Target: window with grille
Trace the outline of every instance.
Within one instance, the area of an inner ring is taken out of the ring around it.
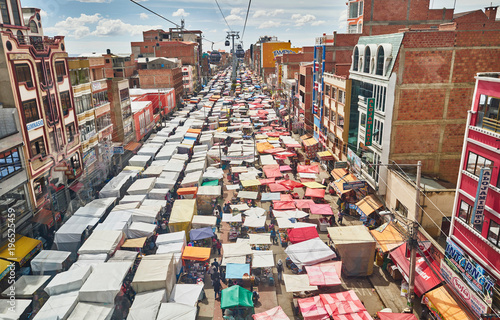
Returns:
[[[19,152],[17,148],[14,148],[7,151],[0,153],[0,181],[22,170],[22,164],[20,158]]]
[[[40,119],[36,101],[37,100],[34,99],[23,102],[23,109],[26,121],[26,123],[30,123],[32,122]]]
[[[71,100],[69,91],[65,91],[60,93],[61,105],[63,112],[63,113],[66,117],[69,113],[69,109],[71,109]]]
[[[32,88],[33,87],[33,83],[31,74],[31,70],[28,64],[16,64],[15,67],[16,75],[18,83],[18,84],[25,83],[28,88]]]

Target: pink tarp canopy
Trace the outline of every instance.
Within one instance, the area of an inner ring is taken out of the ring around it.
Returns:
[[[274,129],[270,126],[265,126],[267,127],[263,127],[259,130],[262,131],[267,131],[272,130]]]
[[[275,178],[271,178],[267,179],[259,179],[259,181],[261,184],[262,185],[267,185],[275,183]]]
[[[362,311],[362,312],[333,316],[333,320],[373,320],[373,319],[370,314],[366,311]]]
[[[290,229],[287,230],[288,236],[291,243],[293,244],[319,237],[316,227],[312,226],[311,227],[307,227]]]
[[[299,148],[302,146],[298,143],[296,142],[294,143],[287,143],[284,145],[288,148]]]
[[[288,194],[281,194],[280,196],[280,200],[283,201],[293,201],[292,195]]]
[[[252,315],[253,319],[256,320],[275,320],[273,319],[282,320],[290,320],[281,307],[282,306],[278,306],[276,307],[271,309],[264,312]]]
[[[329,315],[335,316],[349,314],[354,314],[366,311],[366,309],[356,294],[353,290],[352,290],[328,294],[320,294],[320,298],[323,303],[325,308]]]
[[[274,183],[272,183],[268,185],[271,192],[279,192],[288,191],[288,189],[284,186],[280,184]]]
[[[321,204],[311,203],[309,209],[310,207],[310,210],[311,214],[326,215],[334,215],[334,214],[329,204]],[[316,190],[323,190],[324,192],[324,189],[313,189]]]
[[[341,281],[339,277],[342,261],[331,261],[329,262],[324,262],[316,265],[310,266],[305,266],[309,280],[309,285],[326,286],[331,286],[340,285]],[[305,228],[299,228],[297,229],[291,229],[294,230],[299,230]]]
[[[322,302],[319,296],[312,297],[299,299],[298,300],[299,307],[304,320],[324,320],[329,319],[329,315]]]
[[[291,171],[293,169],[288,165],[283,165],[285,166],[280,166],[279,168],[281,172],[287,171]]]
[[[297,168],[297,172],[302,173],[319,173],[319,166],[317,165],[298,165]]]
[[[277,210],[291,210],[296,209],[294,202],[295,201],[273,201],[273,208]]]
[[[279,169],[279,166],[277,165],[265,165],[264,167],[263,165],[263,170],[267,178],[273,178],[282,177],[282,175]]]
[[[380,320],[418,320],[416,316],[414,314],[400,313],[394,313],[382,312],[378,312],[377,315],[379,316]]]
[[[306,197],[323,198],[325,197],[325,189],[315,189],[307,188],[304,196]]]
[[[310,209],[310,207],[313,203],[314,205],[314,201],[310,199],[303,199],[299,200],[294,200],[295,204],[298,209]]]
[[[278,148],[264,150],[263,152],[265,153],[272,154],[286,151],[286,149],[278,147]]]
[[[284,186],[289,190],[291,190],[295,188],[300,188],[304,186],[302,183],[297,182],[293,180],[287,179],[289,180],[283,180],[276,182]]]

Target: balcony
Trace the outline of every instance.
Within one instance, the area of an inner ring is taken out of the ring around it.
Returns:
[[[37,51],[47,51],[51,47],[58,47],[60,43],[63,39],[63,37],[57,36],[52,38],[47,36],[43,37],[33,36],[11,36],[16,39],[19,45],[25,45],[32,46]]]

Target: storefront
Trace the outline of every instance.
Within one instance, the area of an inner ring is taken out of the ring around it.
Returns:
[[[205,274],[208,269],[208,261],[210,257],[211,248],[198,247],[186,246],[184,249],[182,256],[183,266],[186,277],[182,280],[186,283],[202,283],[205,276]]]

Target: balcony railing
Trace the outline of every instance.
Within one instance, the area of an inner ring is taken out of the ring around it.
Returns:
[[[482,128],[488,130],[495,132],[500,132],[500,121],[495,119],[484,117],[482,120]]]
[[[36,51],[45,51],[51,46],[53,46],[58,45],[61,40],[61,38],[60,37],[56,37],[52,38],[48,37],[28,36],[14,36],[19,44],[22,45],[30,45],[34,47]]]

